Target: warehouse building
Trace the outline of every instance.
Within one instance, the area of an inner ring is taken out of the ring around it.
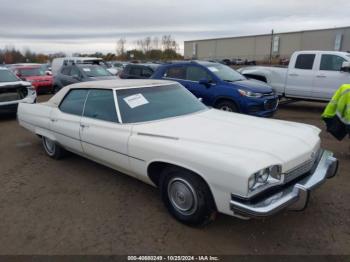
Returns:
[[[350,27],[334,28],[315,30],[257,35],[200,40],[185,41],[184,46],[184,55],[187,59],[216,60],[239,58],[244,59],[260,61],[268,61],[271,56],[275,58],[289,58],[294,51],[305,50],[322,50],[345,51],[350,51]]]

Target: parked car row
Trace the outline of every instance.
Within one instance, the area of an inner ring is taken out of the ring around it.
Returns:
[[[229,65],[256,65],[256,61],[255,60],[251,60],[238,58],[233,58],[235,59],[224,59],[220,61],[222,64]]]
[[[230,67],[217,63],[201,61],[189,61],[175,62],[177,61],[162,64],[150,63],[130,63],[125,66],[119,76],[122,79],[168,79],[176,81],[184,86],[197,97],[200,98],[205,105],[227,111],[236,112],[258,116],[267,117],[272,116],[277,109],[278,105],[278,98],[266,83],[248,79]],[[53,62],[53,71],[55,75],[54,88],[55,92],[68,85],[80,82],[103,80],[117,78],[101,65],[100,59],[88,58],[63,58]],[[59,71],[55,68],[61,63]]]

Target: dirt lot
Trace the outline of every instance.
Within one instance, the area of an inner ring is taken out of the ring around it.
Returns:
[[[195,229],[184,226],[170,217],[159,198],[157,190],[136,180],[90,161],[74,155],[60,161],[51,160],[44,153],[39,139],[18,126],[15,118],[1,118],[0,126],[0,254],[204,254],[350,254],[350,140],[338,142],[325,132],[322,133],[323,146],[334,151],[341,163],[339,176],[333,179],[312,194],[308,209],[303,212],[284,212],[268,219],[260,220],[242,221],[221,214],[215,223],[203,229]],[[319,117],[325,104],[299,102],[281,107],[275,118],[284,119],[316,125],[324,129]],[[40,96],[41,100],[45,100],[46,96]]]

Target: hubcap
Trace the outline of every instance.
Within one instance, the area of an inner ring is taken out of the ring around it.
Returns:
[[[44,138],[44,142],[45,148],[49,155],[50,153],[50,155],[54,154],[55,148],[55,143],[51,140],[47,138]]]
[[[225,111],[232,112],[233,111],[231,107],[227,106],[222,106],[220,109],[220,110]]]
[[[179,212],[184,215],[189,215],[193,214],[196,210],[198,201],[194,190],[192,186],[185,180],[180,178],[175,178],[171,179],[168,185],[168,195],[171,203],[175,209]]]

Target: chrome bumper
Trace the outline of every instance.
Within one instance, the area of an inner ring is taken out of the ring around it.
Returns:
[[[313,173],[292,185],[266,198],[250,204],[249,201],[231,200],[230,203],[230,207],[234,214],[235,215],[243,218],[262,217],[269,216],[283,209],[302,210],[306,207],[308,202],[310,191],[320,185],[328,179],[333,177],[336,175],[338,167],[338,160],[333,157],[333,153],[329,151],[324,151]]]

